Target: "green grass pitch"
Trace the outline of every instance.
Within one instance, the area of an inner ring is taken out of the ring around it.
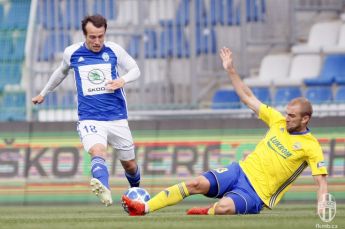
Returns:
[[[312,204],[282,204],[273,210],[265,210],[259,215],[212,216],[189,216],[185,215],[185,210],[196,205],[189,203],[184,203],[179,205],[167,208],[143,217],[130,217],[125,214],[119,204],[107,208],[103,206],[99,205],[61,206],[0,206],[0,229],[26,229],[30,228],[35,229],[68,229],[66,228],[81,229],[96,228],[103,229],[107,228],[140,229],[148,229],[155,228],[159,229],[172,228],[180,229],[191,228],[210,228],[214,229],[237,228],[270,228],[274,229],[297,228],[345,228],[345,204],[337,204],[337,213],[335,219],[329,223],[323,223],[315,213],[315,206]],[[327,224],[332,227],[323,226]]]

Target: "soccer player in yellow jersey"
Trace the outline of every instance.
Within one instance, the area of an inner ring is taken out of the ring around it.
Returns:
[[[221,48],[220,55],[224,68],[231,80],[233,86],[241,100],[245,104],[257,114],[259,118],[268,125],[269,130],[252,153],[239,163],[234,162],[224,168],[215,169],[207,172],[189,181],[172,186],[160,192],[145,204],[132,200],[125,196],[122,197],[123,203],[128,209],[130,215],[143,215],[171,205],[175,205],[190,195],[200,194],[221,199],[212,206],[205,208],[193,208],[187,211],[187,214],[202,214],[206,215],[221,214],[258,214],[263,207],[273,208],[279,201],[294,181],[309,164],[314,179],[318,187],[317,195],[320,202],[323,195],[327,193],[326,169],[322,150],[317,140],[310,132],[307,126],[312,116],[312,107],[309,101],[302,97],[294,99],[288,103],[285,117],[276,110],[260,102],[254,95],[248,86],[243,83],[236,71],[233,64],[232,52],[227,48]]]

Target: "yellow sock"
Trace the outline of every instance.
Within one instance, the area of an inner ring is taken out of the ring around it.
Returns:
[[[218,203],[217,201],[210,209],[209,207],[208,214],[209,215],[215,215],[215,208]]]
[[[189,196],[189,192],[184,182],[177,184],[170,187],[160,192],[147,202],[149,210],[147,211],[152,212],[158,210],[167,206],[169,206],[174,205],[178,203],[188,196]]]

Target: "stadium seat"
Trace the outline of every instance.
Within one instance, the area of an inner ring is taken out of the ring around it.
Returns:
[[[0,5],[0,27],[2,27],[2,24],[4,16],[4,6],[1,2]]]
[[[302,93],[300,88],[296,86],[287,87],[280,87],[276,88],[276,90],[274,98],[274,104],[277,106],[285,106],[291,99],[296,98],[302,96]]]
[[[304,82],[307,86],[328,85],[330,85],[338,79],[338,81],[341,81],[341,79],[345,78],[345,55],[330,55],[325,57],[325,60],[323,65],[322,70],[318,78],[310,79],[305,79]]]
[[[214,95],[213,95],[211,108],[214,109],[235,109],[240,108],[240,100],[238,96],[234,90],[224,89],[218,89],[220,90],[216,91]]]
[[[233,4],[234,6],[233,0],[211,0],[210,5],[210,16],[211,24],[214,25],[220,24],[223,25],[233,25],[234,19],[233,20],[235,14]]]
[[[4,62],[6,63],[0,63],[0,92],[3,90],[6,85],[13,85],[20,84],[21,80],[21,69],[22,71],[21,63],[19,62],[8,63]]]
[[[164,20],[160,21],[162,31],[160,35],[160,57],[163,58],[173,57],[174,52],[173,47],[173,22],[170,20]]]
[[[55,109],[59,108],[58,96],[57,92],[53,91],[54,92],[48,93],[48,94],[45,98],[45,99],[44,103],[40,104],[38,108],[41,109]]]
[[[94,14],[97,13],[102,15],[111,20],[116,19],[116,13],[117,9],[116,2],[115,0],[96,0],[98,1],[94,1],[93,8],[93,12]]]
[[[197,26],[202,26],[200,25],[206,26],[208,22],[207,13],[205,6],[204,0],[195,0],[195,6],[194,4],[195,10],[195,21]]]
[[[204,54],[216,54],[217,52],[217,44],[216,33],[213,27],[196,26],[196,53],[197,55]]]
[[[62,11],[59,3],[57,5],[55,1],[45,0],[40,0],[38,1],[37,12],[37,18],[38,24],[39,24],[44,28],[48,30],[59,29],[63,28],[64,22],[65,24],[68,22],[64,21],[68,18],[62,16]]]
[[[76,92],[72,91],[68,91],[64,93],[62,97],[60,108],[67,109],[71,109],[76,108],[77,104],[76,103]]]
[[[310,87],[307,87],[306,91],[305,92],[305,97],[313,104],[323,104],[332,102],[333,98],[332,92],[332,88],[328,86],[314,86]]]
[[[288,75],[290,67],[291,59],[291,58],[290,54],[271,54],[273,55],[268,55],[263,58],[260,65],[259,75],[257,77],[253,77],[244,79],[244,82],[248,85],[253,87],[258,86],[270,86],[273,82],[273,80],[277,78],[281,78],[285,79]]]
[[[56,31],[52,32],[48,34],[44,41],[41,45],[39,52],[38,59],[40,61],[48,61],[53,60],[55,55],[59,52],[63,52],[65,48],[66,47],[71,44],[71,38],[69,34],[62,31],[60,31],[54,32]]]
[[[179,4],[177,9],[175,18],[175,22],[177,26],[186,26],[189,24],[190,18],[190,0],[181,0]]]
[[[2,24],[2,28],[7,29],[26,29],[28,26],[29,17],[30,9],[30,5],[31,1],[12,1],[10,5],[9,10],[6,15]]]
[[[272,101],[271,102],[270,88],[268,87],[255,87],[251,88],[251,89],[254,94],[261,102],[270,105]]]
[[[313,25],[310,31],[307,44],[297,45],[293,46],[292,48],[292,52],[296,54],[314,53],[318,53],[320,52],[325,48],[331,46],[335,46],[337,43],[338,36],[341,24],[341,22],[339,21],[336,21],[332,22],[327,22],[317,23]]]
[[[157,36],[155,30],[151,29],[146,29],[145,32],[144,44],[145,48],[145,58],[156,58],[157,56]]]
[[[141,36],[139,35],[134,35],[132,36],[131,36],[129,44],[127,48],[127,52],[134,58],[138,58],[139,56],[139,52]]]
[[[21,33],[20,35],[13,40],[14,50],[11,56],[11,60],[18,61],[23,61],[25,52],[25,45],[26,35],[25,33]]]
[[[13,45],[13,41],[12,34],[11,32],[1,32],[0,37],[0,51],[1,49],[0,61],[6,61],[11,60],[12,56],[13,49],[14,49]]]
[[[184,31],[184,29],[185,28],[177,26],[175,30],[175,44],[176,54],[177,58],[188,58],[190,55],[190,49],[189,42],[186,37]]]
[[[341,86],[337,89],[334,100],[336,103],[345,103],[345,86]]]
[[[88,13],[88,5],[87,7],[88,1],[82,0],[66,0],[66,5],[65,14],[62,15],[65,17],[66,17],[67,23],[67,27],[70,29],[74,29],[79,30],[81,27],[81,21]]]
[[[302,55],[298,55],[294,56],[292,60],[289,74],[287,78],[277,78],[273,80],[274,84],[277,86],[298,86],[304,83],[304,79],[308,79],[315,78],[320,74],[321,62],[321,56],[317,54],[300,54]]]
[[[2,112],[2,116],[1,118],[2,120],[11,121],[21,121],[25,120],[26,116],[26,107],[25,105],[26,101],[26,97],[25,92],[4,92],[3,101],[3,105],[6,109]]]
[[[324,48],[324,52],[328,54],[333,54],[340,53],[344,54],[345,52],[345,24],[342,24],[340,28],[339,35],[337,40],[338,40],[337,44],[336,44],[333,46],[329,46]]]
[[[252,22],[263,21],[265,12],[266,10],[265,0],[246,0],[246,4],[247,22]]]

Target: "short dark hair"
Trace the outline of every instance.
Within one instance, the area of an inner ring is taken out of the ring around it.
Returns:
[[[99,28],[104,27],[106,32],[107,26],[107,20],[101,15],[97,14],[95,15],[85,16],[83,20],[82,21],[82,29],[85,36],[87,35],[87,34],[86,27],[85,29],[87,23],[90,22],[96,27]]]

